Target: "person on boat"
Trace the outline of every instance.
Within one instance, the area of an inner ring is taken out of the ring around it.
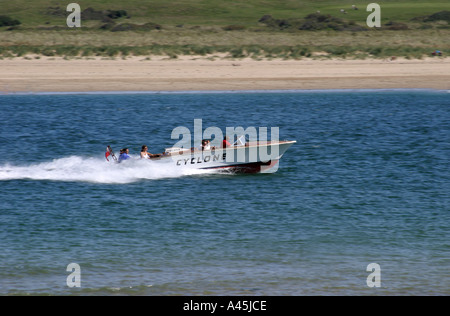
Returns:
[[[231,146],[230,142],[228,140],[228,136],[224,136],[223,142],[222,143],[222,147],[225,148]]]
[[[148,146],[144,145],[143,145],[141,149],[140,155],[141,159],[148,159],[158,157],[162,156],[159,154],[152,154],[148,152]]]
[[[129,149],[127,148],[125,148],[120,150],[120,155],[118,159],[119,164],[121,161],[126,160],[131,158],[129,154]]]
[[[210,150],[211,148],[210,144],[210,140],[204,140],[204,145],[201,147],[203,147],[202,150]]]
[[[208,148],[206,149],[211,150],[215,150],[216,148],[216,146],[211,146],[211,140],[207,140],[207,146]]]
[[[205,150],[206,145],[206,141],[204,138],[201,142],[201,146],[200,146],[196,149],[203,150],[201,151]]]
[[[143,145],[141,149],[140,155],[141,159],[150,159],[150,153],[148,153],[148,147],[145,145]]]

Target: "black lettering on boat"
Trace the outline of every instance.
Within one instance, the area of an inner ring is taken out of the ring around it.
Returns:
[[[220,157],[219,153],[218,155],[215,155],[214,153],[213,157],[213,161],[218,161]]]
[[[179,159],[181,160],[178,160],[176,164],[179,165],[181,165],[181,161],[183,160]]]
[[[189,160],[189,158],[186,158],[185,160],[184,158],[185,166]]]
[[[223,153],[222,158],[224,160],[226,160],[226,153]]]
[[[205,156],[204,158],[204,162],[209,162],[211,158],[211,156]]]

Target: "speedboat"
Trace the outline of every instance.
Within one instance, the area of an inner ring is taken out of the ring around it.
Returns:
[[[293,145],[297,141],[267,141],[263,142],[247,142],[242,145],[236,145],[224,148],[223,147],[200,150],[200,149],[166,148],[164,153],[157,157],[149,158],[155,162],[163,160],[171,159],[173,164],[180,168],[185,167],[199,169],[214,169],[236,173],[272,173],[277,171],[279,166],[279,161],[289,147]]]
[[[169,163],[178,168],[213,169],[226,172],[237,173],[272,173],[277,171],[279,166],[279,161],[284,154],[296,141],[291,141],[285,140],[283,141],[266,141],[244,142],[226,147],[212,147],[209,149],[185,148],[174,147],[166,148],[163,153],[154,155],[149,160],[155,163]]]

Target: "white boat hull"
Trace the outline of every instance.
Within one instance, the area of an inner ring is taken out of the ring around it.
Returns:
[[[229,172],[250,173],[272,173],[278,171],[279,161],[288,148],[293,145],[296,141],[282,141],[272,142],[268,142],[248,143],[243,146],[235,146],[202,151],[198,150],[186,150],[172,153],[156,158],[150,159],[156,162],[160,161],[168,162],[170,159],[176,167],[183,168],[208,169],[215,169]]]

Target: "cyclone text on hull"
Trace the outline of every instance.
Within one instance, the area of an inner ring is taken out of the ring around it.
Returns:
[[[178,148],[166,148],[166,151],[159,157],[149,159],[156,163],[171,160],[174,165],[180,168],[213,169],[243,173],[269,173],[276,172],[279,165],[279,161],[289,147],[293,145],[297,141],[265,141],[263,142],[248,142],[240,146],[232,146],[224,148],[215,148],[208,150],[198,150]]]

